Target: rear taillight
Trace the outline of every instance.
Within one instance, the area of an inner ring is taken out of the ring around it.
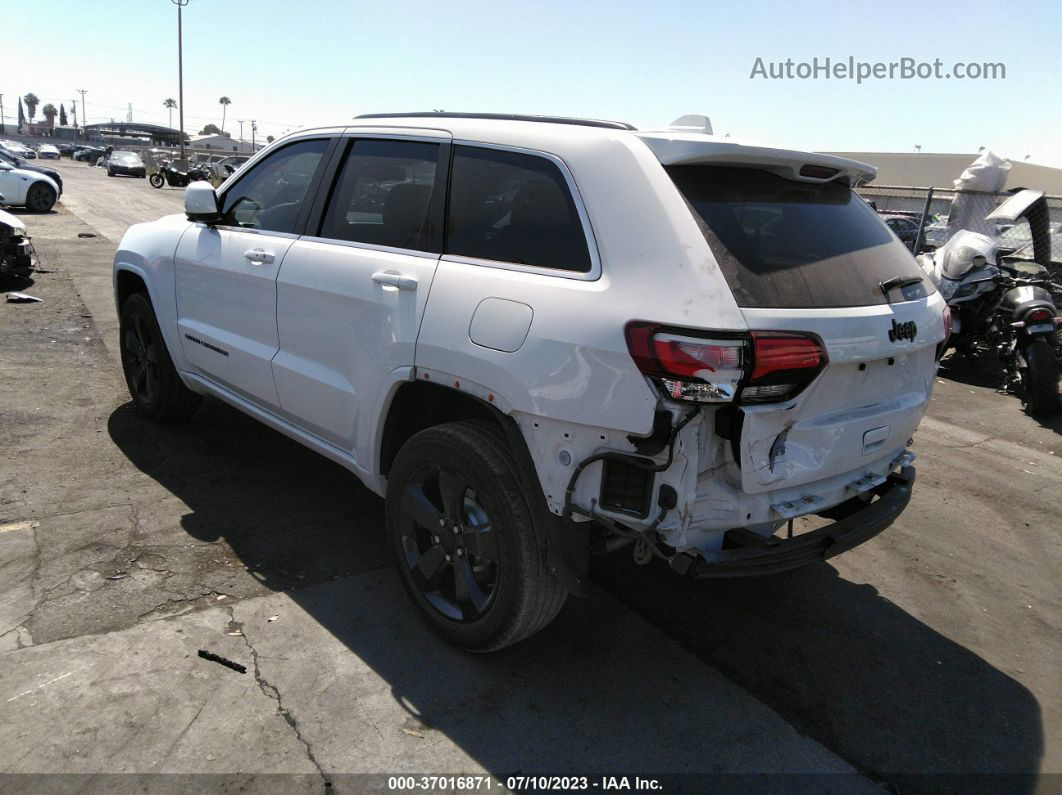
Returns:
[[[828,363],[827,355],[820,340],[813,335],[789,332],[716,333],[670,327],[639,321],[627,323],[625,331],[629,351],[641,372],[657,381],[669,397],[677,399],[713,403],[733,401],[739,394],[742,401],[757,402],[781,401],[794,396],[807,386]]]
[[[1026,324],[1050,323],[1054,321],[1054,314],[1047,307],[1040,307],[1030,311],[1026,317]]]
[[[671,398],[701,402],[731,402],[744,375],[747,341],[742,335],[715,336],[692,330],[671,328],[639,321],[632,321],[626,325],[625,333],[629,352],[642,373],[657,380]]]
[[[751,335],[752,341],[752,366],[750,376],[742,385],[741,398],[743,402],[779,401],[793,397],[804,389],[824,369],[828,362],[827,354],[820,340],[814,335],[791,332],[765,331],[752,331]]]

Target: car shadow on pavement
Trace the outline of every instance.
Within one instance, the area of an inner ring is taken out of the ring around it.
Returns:
[[[829,562],[770,577],[700,581],[678,578],[662,564],[638,567],[627,554],[595,559],[592,577],[635,612],[660,627],[694,653],[782,715],[800,731],[901,791],[1032,791],[1045,742],[1040,708],[1033,693],[974,653],[935,631],[884,597],[871,585],[846,581]]]
[[[756,770],[763,739],[749,732],[749,717],[706,702],[695,671],[688,681],[661,681],[658,672],[625,662],[651,659],[644,648],[657,641],[627,631],[619,608],[599,599],[572,599],[552,627],[516,647],[485,657],[456,652],[422,628],[391,570],[384,536],[382,502],[345,470],[217,401],[209,400],[187,424],[162,428],[141,420],[128,402],[110,414],[109,437],[131,462],[188,506],[181,525],[194,539],[225,542],[264,586],[286,594],[389,684],[393,698],[424,728],[441,732],[494,775],[540,772],[670,772],[694,758],[704,771],[727,769],[731,760],[744,757],[747,769]],[[846,581],[827,563],[764,580],[697,583],[653,567],[635,570],[624,552],[595,564],[594,581],[808,735],[864,772],[898,784],[937,789],[929,773],[1005,773],[991,788],[1022,792],[1032,788],[1043,746],[1040,710],[1033,696],[1019,683],[878,595],[874,588]],[[306,586],[377,569],[383,585],[339,602],[328,591]]]

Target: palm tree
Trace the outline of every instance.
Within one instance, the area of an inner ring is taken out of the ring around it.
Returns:
[[[172,127],[172,110],[177,107],[177,102],[172,98],[165,99],[163,104],[165,108],[169,109],[169,127],[173,128]]]
[[[35,115],[36,109],[40,101],[36,95],[30,92],[23,97],[28,113],[29,120],[32,124]]]
[[[58,114],[58,111],[53,104],[49,103],[42,108],[42,114],[46,119],[49,127],[54,127],[55,119]]]
[[[226,96],[222,96],[219,100],[219,104],[221,104],[223,108],[223,117],[221,127],[222,133],[224,130],[226,113],[228,104],[231,104],[231,100]]]

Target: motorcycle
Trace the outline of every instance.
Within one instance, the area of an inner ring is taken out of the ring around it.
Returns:
[[[954,235],[941,249],[921,256],[918,262],[945,299],[951,311],[952,333],[949,344],[966,356],[994,348],[1005,365],[1004,388],[1019,387],[1031,415],[1047,415],[1056,411],[1059,403],[1059,319],[1053,293],[1062,293],[1062,286],[1052,283],[1045,271],[1028,279],[1014,271],[1005,273],[999,262],[999,243],[997,239],[963,229]]]
[[[1007,371],[1007,386],[1020,386],[1030,413],[1034,415],[1047,415],[1057,411],[1059,400],[1059,377],[1058,314],[1052,293],[1062,292],[1062,286],[1053,283],[1047,278],[1023,278],[1000,274],[994,278],[1002,293],[989,330],[988,341],[995,344]]]
[[[193,181],[208,180],[210,175],[205,168],[198,166],[191,166],[187,172],[183,172],[174,167],[170,161],[163,161],[158,170],[150,176],[149,181],[152,186],[160,189],[167,184],[171,187],[185,187]]]

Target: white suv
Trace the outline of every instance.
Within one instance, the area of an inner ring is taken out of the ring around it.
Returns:
[[[363,117],[350,126],[298,132],[260,152],[217,190],[196,182],[186,189],[186,213],[129,229],[113,262],[123,367],[136,408],[149,420],[172,421],[191,415],[203,394],[217,397],[345,466],[386,501],[387,529],[403,582],[431,627],[468,650],[500,649],[547,625],[585,578],[588,553],[630,545],[640,562],[662,557],[679,573],[700,577],[755,575],[791,569],[842,552],[880,532],[907,506],[915,476],[906,447],[927,405],[947,324],[944,305],[903,245],[851,187],[874,176],[873,167],[836,157],[743,145],[692,131],[639,131],[626,124],[554,118],[440,113]],[[810,513],[832,520],[817,530],[792,535],[792,519]]]

